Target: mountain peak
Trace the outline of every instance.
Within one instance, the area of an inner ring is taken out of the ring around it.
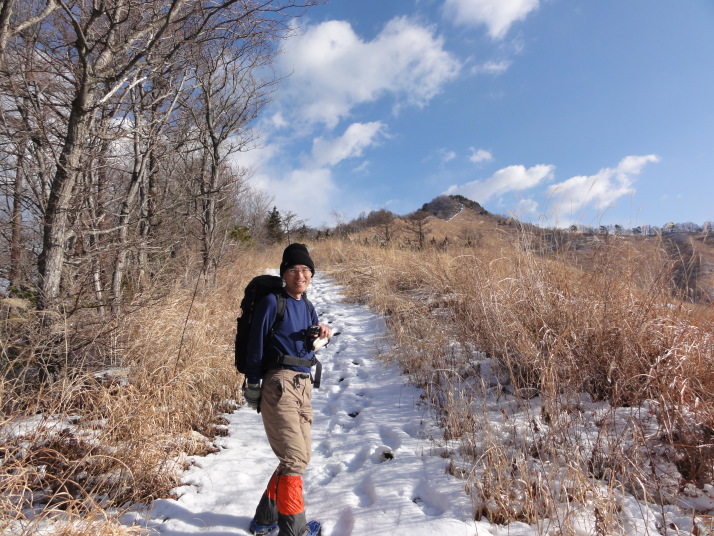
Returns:
[[[478,214],[486,215],[488,213],[480,204],[461,195],[440,195],[422,206],[421,210],[427,212],[440,219],[449,220],[465,208],[473,209]]]

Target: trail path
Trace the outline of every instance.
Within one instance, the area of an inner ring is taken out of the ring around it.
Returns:
[[[365,307],[343,302],[338,285],[318,276],[313,282],[309,295],[322,321],[330,324],[335,334],[330,344],[319,353],[323,366],[322,386],[313,394],[313,458],[304,477],[304,493],[308,518],[322,522],[324,536],[376,535],[437,536],[534,535],[532,527],[515,523],[509,529],[471,520],[471,499],[463,492],[463,482],[445,473],[446,462],[430,438],[440,434],[427,412],[418,403],[421,391],[407,385],[397,368],[386,364],[376,356],[389,345],[382,319]],[[229,415],[229,435],[215,439],[221,452],[204,457],[195,457],[177,492],[178,500],[157,500],[145,524],[156,533],[169,536],[181,536],[198,533],[213,536],[245,535],[256,505],[277,461],[267,442],[260,416],[246,406]]]

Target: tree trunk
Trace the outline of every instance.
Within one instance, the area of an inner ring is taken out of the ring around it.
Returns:
[[[141,185],[145,182],[146,170],[146,164],[149,156],[141,151],[139,129],[136,129],[134,135],[134,166],[131,177],[131,181],[124,198],[118,221],[118,232],[116,243],[117,253],[112,281],[112,313],[116,315],[121,311],[123,292],[123,283],[127,265],[129,225],[130,215],[135,205]]]
[[[66,240],[68,236],[68,219],[71,196],[80,168],[84,140],[88,130],[86,105],[89,93],[85,85],[74,100],[71,109],[65,141],[59,159],[57,169],[51,185],[49,197],[45,213],[42,250],[39,257],[40,291],[39,307],[44,309],[53,306],[59,296],[62,272],[66,248]]]
[[[24,167],[26,142],[22,141],[19,146],[17,151],[16,172],[16,177],[13,192],[13,199],[11,229],[10,260],[9,281],[10,286],[19,287],[24,283],[21,272],[22,262],[22,251],[23,243],[22,234],[23,226],[22,211],[24,192]]]
[[[139,191],[140,203],[139,240],[137,267],[138,271],[137,278],[138,286],[139,290],[144,290],[150,276],[147,272],[149,262],[148,249],[153,231],[154,211],[156,199],[155,173],[157,162],[153,151],[148,155],[148,167],[145,180],[141,182]]]
[[[213,248],[215,240],[216,216],[216,198],[218,194],[218,184],[219,150],[217,144],[213,146],[212,154],[209,156],[210,167],[207,180],[202,181],[202,207],[203,231],[202,235],[203,251],[203,273],[207,278],[211,268],[212,258],[214,253]]]

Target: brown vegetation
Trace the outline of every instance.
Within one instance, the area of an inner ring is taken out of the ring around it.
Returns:
[[[500,523],[549,519],[562,534],[571,534],[572,512],[563,506],[589,503],[601,535],[622,533],[619,498],[625,491],[652,504],[668,505],[698,494],[713,479],[714,439],[713,313],[710,305],[693,303],[678,274],[680,266],[663,241],[650,237],[582,237],[521,228],[514,222],[465,212],[448,221],[430,219],[424,248],[402,240],[410,228],[396,219],[390,246],[370,237],[324,240],[311,246],[318,266],[344,284],[348,297],[371,306],[386,319],[393,337],[389,357],[398,361],[443,425],[451,474],[461,477],[474,502],[475,515]],[[211,438],[226,432],[220,414],[240,403],[239,381],[232,362],[234,323],[244,286],[252,276],[278,264],[281,246],[260,253],[235,249],[212,283],[199,275],[200,259],[185,258],[166,272],[175,275],[170,288],[165,277],[161,292],[135,294],[121,318],[103,324],[97,311],[76,312],[71,321],[57,313],[39,312],[18,299],[4,300],[0,327],[4,376],[0,380],[0,405],[3,410],[0,480],[0,529],[28,536],[49,520],[65,523],[64,535],[131,534],[133,530],[116,524],[122,506],[170,495],[188,455],[211,452]],[[502,426],[517,420],[528,425],[510,428]]]
[[[240,276],[265,266],[246,255],[237,260],[238,276],[220,273],[220,267],[230,265],[229,252],[264,239],[268,195],[250,190],[245,180],[250,171],[232,164],[229,156],[253,144],[252,126],[280,79],[271,70],[282,40],[292,33],[294,20],[317,2],[306,0],[188,2],[155,0],[100,3],[4,0],[0,9],[0,116],[0,198],[0,298],[0,533],[31,534],[50,520],[61,534],[109,534],[130,530],[119,527],[105,509],[170,494],[185,455],[211,450],[210,438],[220,431],[219,413],[230,408],[237,395],[237,377],[231,359],[231,334],[237,309],[231,285],[244,282]]]
[[[346,287],[349,297],[371,306],[384,315],[394,340],[393,356],[438,411],[447,438],[460,444],[452,463],[452,472],[465,478],[478,515],[495,522],[552,520],[568,534],[568,523],[560,509],[563,502],[594,502],[602,534],[618,534],[616,495],[622,490],[655,504],[676,504],[682,493],[712,483],[714,460],[714,313],[711,306],[692,304],[677,274],[678,267],[661,240],[596,239],[580,249],[532,230],[512,228],[505,233],[494,226],[477,247],[463,239],[423,250],[367,245],[377,242],[364,239],[337,241],[319,247],[319,262]],[[503,438],[493,423],[528,418],[530,432]],[[493,397],[513,401],[514,413],[494,413]],[[589,449],[581,447],[585,436],[592,442]],[[493,374],[490,381],[484,371],[486,365]]]
[[[65,535],[131,534],[132,530],[117,526],[115,519],[123,506],[171,495],[188,456],[213,451],[212,437],[226,433],[221,414],[232,410],[239,401],[240,378],[233,365],[234,325],[243,288],[251,275],[279,262],[269,254],[241,253],[218,276],[216,286],[185,286],[179,281],[166,297],[126,315],[101,342],[112,347],[114,366],[100,368],[88,360],[55,370],[50,382],[41,378],[41,362],[23,364],[24,374],[16,374],[17,369],[4,367],[5,375],[0,380],[0,405],[3,409],[0,484],[0,531],[28,536],[49,519],[66,524]],[[43,329],[34,312],[5,308],[1,326],[3,361],[30,359],[36,347],[13,336],[21,323],[26,335]],[[76,347],[76,341],[67,339],[67,347]],[[106,513],[113,506],[114,516]]]

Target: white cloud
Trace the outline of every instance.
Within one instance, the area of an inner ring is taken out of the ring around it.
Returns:
[[[361,156],[364,149],[377,143],[383,134],[386,127],[381,121],[366,123],[352,123],[341,137],[330,140],[322,138],[316,138],[313,142],[313,163],[318,167],[335,165],[347,158]]]
[[[539,205],[535,200],[529,199],[523,199],[519,200],[516,212],[516,214],[536,214]]]
[[[468,159],[472,162],[477,163],[493,160],[493,156],[489,151],[482,149],[477,149],[470,147],[471,154]]]
[[[280,112],[273,114],[269,119],[269,123],[275,128],[282,128],[288,126],[288,123]]]
[[[370,162],[369,160],[365,160],[357,166],[351,170],[355,173],[367,173],[369,168]]]
[[[328,222],[331,214],[335,208],[334,201],[339,188],[330,168],[349,158],[361,156],[365,149],[378,143],[385,134],[386,125],[379,121],[369,123],[355,123],[349,126],[341,136],[333,139],[316,138],[313,142],[311,157],[305,160],[303,167],[291,169],[274,157],[282,150],[279,142],[273,142],[252,151],[235,155],[232,160],[235,164],[257,170],[250,183],[251,186],[263,190],[273,197],[273,202],[281,212],[293,212],[313,226],[317,227]],[[352,171],[365,173],[368,162],[363,162]]]
[[[511,65],[511,60],[503,60],[498,62],[494,61],[489,61],[479,65],[474,66],[470,71],[475,74],[482,73],[497,75],[504,73]]]
[[[494,39],[503,39],[513,23],[525,19],[528,14],[539,7],[539,0],[445,0],[444,7],[446,13],[454,22],[464,25],[486,25],[490,36]]]
[[[516,191],[521,191],[529,189],[552,177],[554,166],[540,164],[527,169],[521,165],[510,166],[499,170],[487,179],[473,181],[460,186],[450,186],[444,194],[461,194],[480,203],[484,203],[493,197]]]
[[[441,155],[441,160],[442,164],[448,163],[456,158],[456,152],[455,152],[451,150],[449,151],[443,151]]]
[[[235,153],[230,156],[231,163],[247,169],[254,170],[259,169],[268,164],[281,150],[280,144],[274,143],[270,143],[266,140],[264,144],[254,146],[249,150]]]
[[[329,215],[333,209],[331,199],[337,189],[330,169],[326,168],[304,169],[292,170],[285,176],[276,176],[273,172],[261,173],[255,176],[251,182],[251,186],[262,189],[271,195],[280,212],[294,212],[298,217],[307,221],[309,225],[317,227],[328,221]]]
[[[303,35],[287,40],[281,62],[286,71],[292,73],[281,96],[294,113],[293,120],[311,123],[323,123],[332,129],[342,118],[349,116],[353,108],[359,104],[374,101],[386,95],[393,95],[398,106],[406,104],[422,106],[439,93],[444,84],[456,77],[461,66],[458,60],[443,48],[443,40],[433,34],[432,29],[421,26],[403,17],[391,20],[374,40],[368,42],[361,39],[354,31],[349,23],[344,21],[330,21],[309,27]]]
[[[647,155],[645,156],[628,156],[622,159],[615,168],[605,168],[590,176],[576,176],[558,184],[551,185],[548,189],[549,196],[553,198],[557,212],[568,211],[560,216],[571,217],[587,206],[592,206],[599,210],[606,210],[620,197],[633,194],[635,190],[633,186],[634,179],[642,170],[647,163],[660,161],[657,155]]]

